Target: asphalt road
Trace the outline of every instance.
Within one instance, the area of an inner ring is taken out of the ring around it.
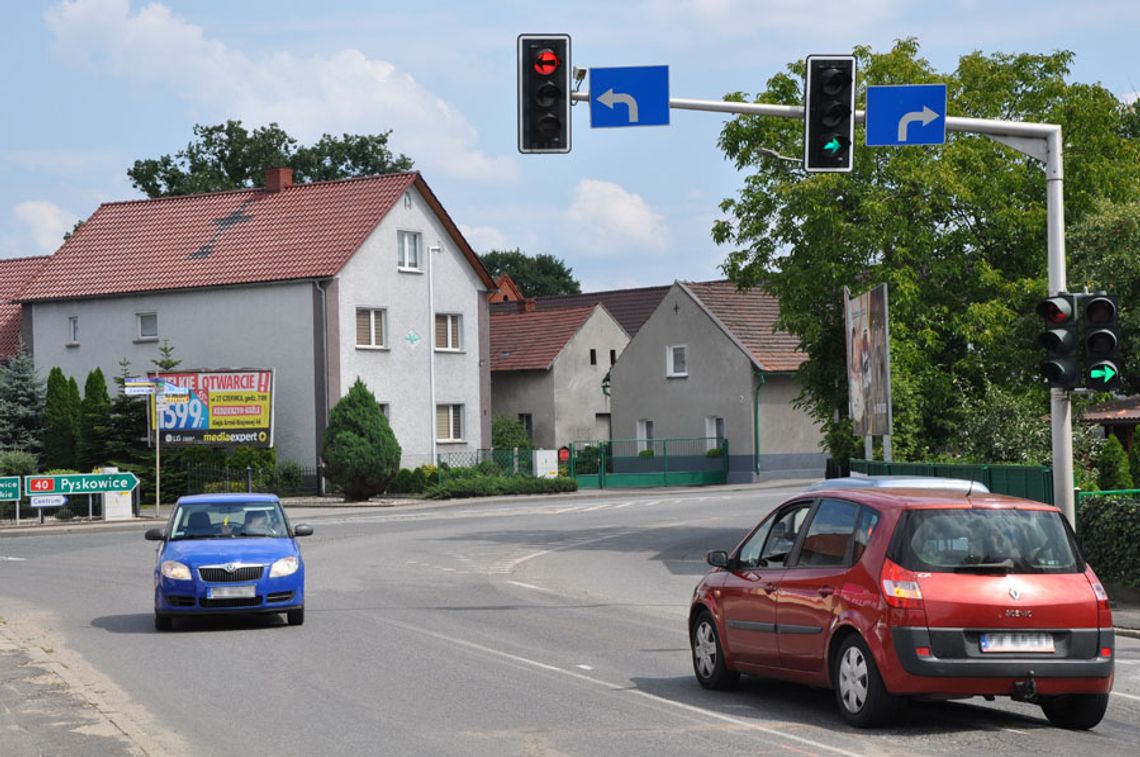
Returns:
[[[1134,755],[1140,738],[1140,640],[1120,638],[1115,692],[1105,721],[1092,732],[1072,733],[1049,727],[1037,707],[998,700],[913,705],[898,727],[872,732],[850,729],[837,716],[831,693],[746,677],[736,693],[704,692],[692,677],[685,624],[689,597],[710,548],[728,548],[791,489],[747,487],[617,493],[330,512],[307,518],[317,533],[302,542],[308,574],[306,624],[300,628],[262,619],[182,621],[171,634],[152,631],[151,579],[154,545],[143,540],[140,528],[0,538],[0,753],[8,755],[199,755],[428,754],[432,755],[937,754]]]

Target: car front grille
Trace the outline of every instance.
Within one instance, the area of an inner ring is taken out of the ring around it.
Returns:
[[[260,578],[264,570],[264,566],[258,565],[246,565],[238,567],[231,572],[222,566],[212,566],[200,567],[198,571],[200,578],[204,581],[215,583],[232,583],[254,581]]]
[[[249,597],[251,598],[200,599],[200,606],[204,608],[230,608],[253,607],[262,605],[262,597]]]

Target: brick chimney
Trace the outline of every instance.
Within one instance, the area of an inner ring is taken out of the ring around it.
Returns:
[[[265,189],[271,193],[276,193],[282,191],[291,187],[293,183],[293,169],[285,167],[266,168],[266,176]]]
[[[536,309],[536,300],[533,298],[525,298],[517,302],[518,313],[523,313],[534,312]]]

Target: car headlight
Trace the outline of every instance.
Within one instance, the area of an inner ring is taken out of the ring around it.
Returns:
[[[297,571],[300,566],[300,562],[298,558],[294,556],[288,556],[280,559],[274,562],[271,568],[269,576],[271,578],[282,577],[291,575]]]
[[[161,574],[168,579],[188,581],[192,579],[190,570],[188,566],[180,562],[174,561],[164,561],[161,565],[160,570]]]

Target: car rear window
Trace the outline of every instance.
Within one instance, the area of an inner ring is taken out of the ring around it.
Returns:
[[[893,560],[909,570],[934,572],[1063,573],[1083,572],[1084,566],[1058,510],[983,509],[925,509],[909,511],[899,524],[891,550]]]

